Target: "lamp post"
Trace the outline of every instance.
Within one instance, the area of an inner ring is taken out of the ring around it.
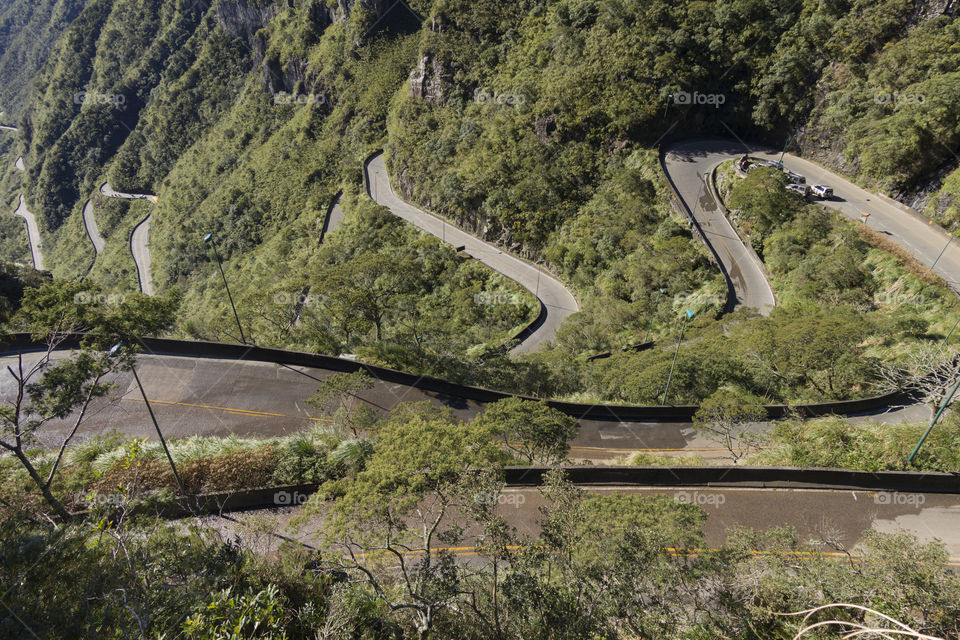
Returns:
[[[652,328],[653,321],[655,316],[656,304],[654,306],[654,312],[651,312],[650,321],[649,319],[648,325],[643,338],[642,343],[647,343],[647,338]],[[657,299],[657,304],[665,293],[665,288],[659,288],[658,290],[660,295]]]
[[[930,271],[932,272],[934,268],[947,249],[951,243],[953,239],[952,233],[950,233],[948,240],[941,251],[938,255],[934,262],[930,265]]]
[[[960,323],[960,318],[958,318],[954,325],[942,341],[928,363],[922,368],[930,367],[934,362],[944,346]]]
[[[960,385],[960,378],[957,383],[950,392],[941,404],[936,414],[935,414],[928,427],[915,447],[908,459],[908,464],[912,464],[921,447],[929,435],[942,414],[952,400]]]
[[[238,315],[222,266],[222,262],[212,233],[208,233],[203,239],[204,243],[212,244],[218,265],[233,312],[240,334],[242,344],[247,344],[245,337]]]
[[[674,357],[669,374],[661,406],[665,406],[667,401],[670,386],[673,374],[679,353],[679,351],[685,329],[689,320],[695,316],[694,312],[688,308],[686,308],[683,322]]]
[[[783,165],[782,161],[786,151],[792,141],[798,136],[799,132],[797,132],[787,140],[781,153],[780,157],[778,161],[778,165],[782,170]]]
[[[165,439],[161,431],[150,403],[137,373],[135,365],[131,367],[131,371],[141,394],[162,446],[166,454],[179,489],[182,494],[187,493],[185,488],[178,473]],[[121,342],[113,346],[109,351],[109,355],[114,356],[125,344]]]

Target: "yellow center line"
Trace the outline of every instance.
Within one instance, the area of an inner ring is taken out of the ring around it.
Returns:
[[[305,419],[313,421],[333,422],[329,419],[312,417],[308,416],[291,416],[286,414],[231,408],[209,405],[198,404],[182,402],[166,401],[151,399],[149,401],[153,404],[171,406],[180,406],[221,411],[239,415],[274,417],[279,417]],[[143,404],[143,400],[132,398],[123,398],[123,400]]]

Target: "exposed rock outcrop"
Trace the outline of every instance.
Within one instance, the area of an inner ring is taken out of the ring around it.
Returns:
[[[436,104],[443,104],[445,98],[443,72],[442,66],[430,55],[422,55],[417,65],[410,73],[409,80],[412,96]]]

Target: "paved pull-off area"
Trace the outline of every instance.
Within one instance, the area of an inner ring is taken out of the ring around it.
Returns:
[[[153,216],[149,215],[133,229],[130,241],[131,252],[137,268],[138,278],[141,291],[147,295],[154,295],[154,290],[151,272],[151,257],[149,246],[150,218]],[[107,182],[100,186],[100,193],[106,197],[132,200],[137,199],[147,200],[153,204],[157,204],[157,196],[149,194],[129,194],[115,191]]]
[[[402,200],[393,190],[382,154],[378,154],[369,160],[366,167],[369,183],[369,194],[377,203],[387,207],[396,215],[425,231],[455,246],[463,246],[466,253],[496,271],[515,281],[537,297],[545,312],[542,322],[511,352],[515,354],[530,353],[554,337],[559,326],[565,318],[581,309],[572,293],[557,279],[545,269],[516,257],[454,226],[437,216],[417,208]]]

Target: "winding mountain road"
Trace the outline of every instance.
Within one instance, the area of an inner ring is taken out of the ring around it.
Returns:
[[[149,248],[149,242],[150,222],[152,215],[147,215],[133,230],[130,240],[130,248],[137,270],[139,285],[142,292],[147,295],[154,295],[154,289],[151,272],[151,256]],[[131,200],[140,199],[156,204],[157,196],[150,194],[132,194],[115,191],[107,182],[100,186],[100,193],[105,197]],[[84,218],[86,223],[86,208]],[[88,225],[88,235],[91,229]]]
[[[667,147],[663,164],[685,204],[694,214],[713,250],[720,259],[735,293],[736,305],[755,308],[767,314],[774,304],[772,291],[763,269],[753,253],[746,248],[706,188],[705,175],[722,162],[740,157],[745,154],[770,160],[778,160],[780,152],[766,147],[742,144],[733,141],[708,139],[688,141]],[[960,294],[960,247],[941,229],[919,214],[888,198],[873,194],[820,166],[800,157],[785,155],[782,162],[787,169],[805,176],[807,184],[826,184],[834,189],[834,197],[830,200],[820,200],[816,202],[860,222],[865,211],[869,227],[886,235],[926,266],[936,265],[934,271],[945,280],[954,291]]]
[[[20,194],[18,207],[13,214],[22,217],[26,222],[30,246],[35,269],[39,271],[44,270],[44,265],[42,251],[42,243],[38,225],[34,214],[28,210],[23,194]]]
[[[762,314],[767,315],[775,305],[774,294],[761,264],[743,243],[722,210],[712,196],[707,184],[708,177],[713,167],[736,155],[742,155],[742,149],[733,142],[710,140],[706,141],[688,141],[668,147],[663,160],[667,175],[679,193],[684,205],[695,219],[707,241],[708,246],[719,260],[732,293],[730,297],[733,309],[741,306],[756,309]]]
[[[172,438],[190,435],[276,435],[293,432],[322,420],[311,416],[304,403],[333,370],[201,357],[191,358],[156,353],[141,356],[137,369],[165,434]],[[955,496],[920,495],[914,502],[882,502],[865,492],[710,488],[717,509],[708,504],[708,537],[717,542],[730,526],[741,525],[764,528],[782,524],[797,526],[804,535],[841,533],[845,545],[852,548],[868,529],[911,531],[924,539],[944,538],[952,556],[960,555],[960,506]],[[742,155],[744,148],[727,141],[693,141],[669,148],[664,164],[684,203],[700,225],[727,272],[739,306],[750,306],[767,313],[774,303],[766,277],[717,208],[701,200],[707,190],[701,175],[721,161]],[[559,282],[544,273],[536,286],[537,269],[402,201],[392,190],[382,156],[375,156],[366,166],[370,196],[399,216],[454,244],[463,244],[473,256],[539,294],[551,318],[550,330],[539,329],[523,347],[529,351],[550,338],[560,320],[577,309],[575,300]],[[825,204],[856,220],[862,211],[870,212],[869,226],[887,234],[925,264],[932,264],[949,238],[922,218],[881,197],[869,193],[803,159],[787,157],[785,166],[807,176],[808,182],[833,185],[837,198]],[[685,451],[718,458],[722,454],[715,445],[698,437],[688,422],[652,421],[625,422],[616,418],[616,407],[610,407],[610,420],[582,420],[571,452],[572,458],[607,459],[639,451]],[[114,378],[118,388],[92,405],[81,438],[121,426],[128,435],[151,436],[152,426],[131,374],[122,372]],[[387,411],[401,402],[424,400],[447,406],[465,420],[483,411],[483,403],[377,379],[373,388],[357,396],[377,412]],[[960,248],[950,245],[937,264],[937,272],[955,287],[960,273]],[[516,489],[523,497],[511,519],[519,526],[533,526],[538,498],[532,491]],[[916,421],[929,415],[926,407],[912,406],[869,418],[885,422]],[[664,493],[668,490],[616,486],[599,490]],[[9,381],[0,377],[0,395],[8,397],[12,390]],[[53,435],[70,428],[69,423],[50,423]],[[773,156],[770,150],[750,149],[751,154]],[[0,356],[0,365],[13,361],[14,356]],[[111,197],[144,197],[131,193]]]
[[[553,339],[559,326],[565,318],[581,310],[575,297],[561,282],[546,270],[503,251],[491,244],[450,224],[440,217],[415,207],[404,201],[393,191],[382,153],[369,159],[365,167],[368,193],[375,202],[388,208],[391,212],[427,232],[455,246],[463,246],[466,253],[487,266],[513,280],[532,293],[540,302],[543,311],[532,331],[510,352],[517,355],[533,352]]]
[[[105,247],[106,242],[100,233],[94,214],[94,210],[93,199],[88,199],[84,206],[82,214],[87,235],[94,247],[95,253],[100,254]]]

